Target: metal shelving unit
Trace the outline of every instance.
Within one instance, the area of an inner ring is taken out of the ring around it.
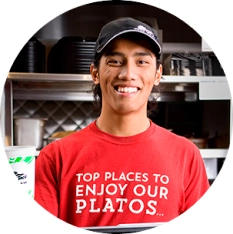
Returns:
[[[92,84],[92,79],[90,75],[82,74],[60,74],[38,73],[9,73],[7,78],[6,95],[6,101],[9,107],[12,107],[12,98],[21,99],[25,98],[31,100],[35,99],[40,100],[66,100],[91,101],[93,100],[92,93],[90,92]],[[212,77],[204,76],[163,76],[162,83],[173,84],[176,91],[180,92],[184,91],[185,87],[193,84],[197,84],[199,89],[199,98],[205,100],[214,100],[231,99],[230,91],[226,77],[210,76]],[[225,158],[228,151],[227,149],[200,149],[201,153],[204,159],[217,158]],[[12,131],[12,123],[8,123],[6,127],[8,134]],[[8,116],[12,116],[12,110],[8,109],[6,112]],[[210,84],[212,88],[209,88]]]
[[[92,84],[92,79],[90,75],[83,74],[60,74],[38,73],[9,73],[7,80],[14,82],[14,92],[13,94],[15,98],[21,99],[26,97],[28,100],[35,98],[39,100],[60,100],[91,101],[93,100],[91,92]],[[193,84],[197,84],[198,86],[199,100],[230,100],[231,98],[230,89],[226,77],[220,76],[163,76],[161,83],[165,83],[173,86],[173,91],[178,92],[183,92]]]

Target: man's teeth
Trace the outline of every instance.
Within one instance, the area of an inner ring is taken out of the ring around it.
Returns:
[[[118,92],[125,93],[133,93],[137,92],[137,88],[135,87],[118,87],[117,90]]]

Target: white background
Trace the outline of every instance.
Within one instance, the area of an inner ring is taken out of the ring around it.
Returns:
[[[87,3],[91,3],[92,1],[69,0],[65,1],[50,0],[46,1],[12,0],[8,0],[0,2],[0,30],[1,34],[0,39],[0,85],[2,93],[4,83],[10,68],[14,60],[25,43],[32,35],[52,19],[68,10]],[[173,14],[185,22],[200,34],[214,51],[220,61],[227,76],[231,91],[233,75],[232,66],[232,24],[232,8],[229,0],[216,1],[190,0],[164,0],[162,1],[153,1],[153,5]],[[8,165],[3,145],[1,145],[0,164],[0,233],[21,233],[25,234],[48,233],[77,233],[86,232],[81,229],[74,227],[63,222],[49,214],[35,202],[22,192],[21,188]],[[225,162],[225,163],[216,180],[210,189],[200,201],[183,215],[173,220],[167,224],[153,230],[153,233],[190,233],[233,233],[232,211],[233,209],[233,159],[231,146]],[[143,0],[138,2],[151,4],[150,1]],[[147,233],[152,233],[152,231],[144,231]]]

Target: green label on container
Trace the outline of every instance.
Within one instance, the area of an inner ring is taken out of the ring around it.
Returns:
[[[29,194],[33,199],[34,197],[34,195],[32,190],[29,190],[28,192],[28,196]]]
[[[20,162],[24,162],[28,164],[29,164],[34,160],[35,156],[27,156],[25,157],[19,157],[9,158],[9,164],[12,164]]]

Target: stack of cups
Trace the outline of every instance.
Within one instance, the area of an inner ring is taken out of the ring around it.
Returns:
[[[36,147],[34,146],[6,146],[5,148],[6,154],[8,158],[8,161],[13,171],[13,172],[18,179],[19,183],[21,184],[23,188],[30,196],[34,198],[35,175],[35,163]]]

